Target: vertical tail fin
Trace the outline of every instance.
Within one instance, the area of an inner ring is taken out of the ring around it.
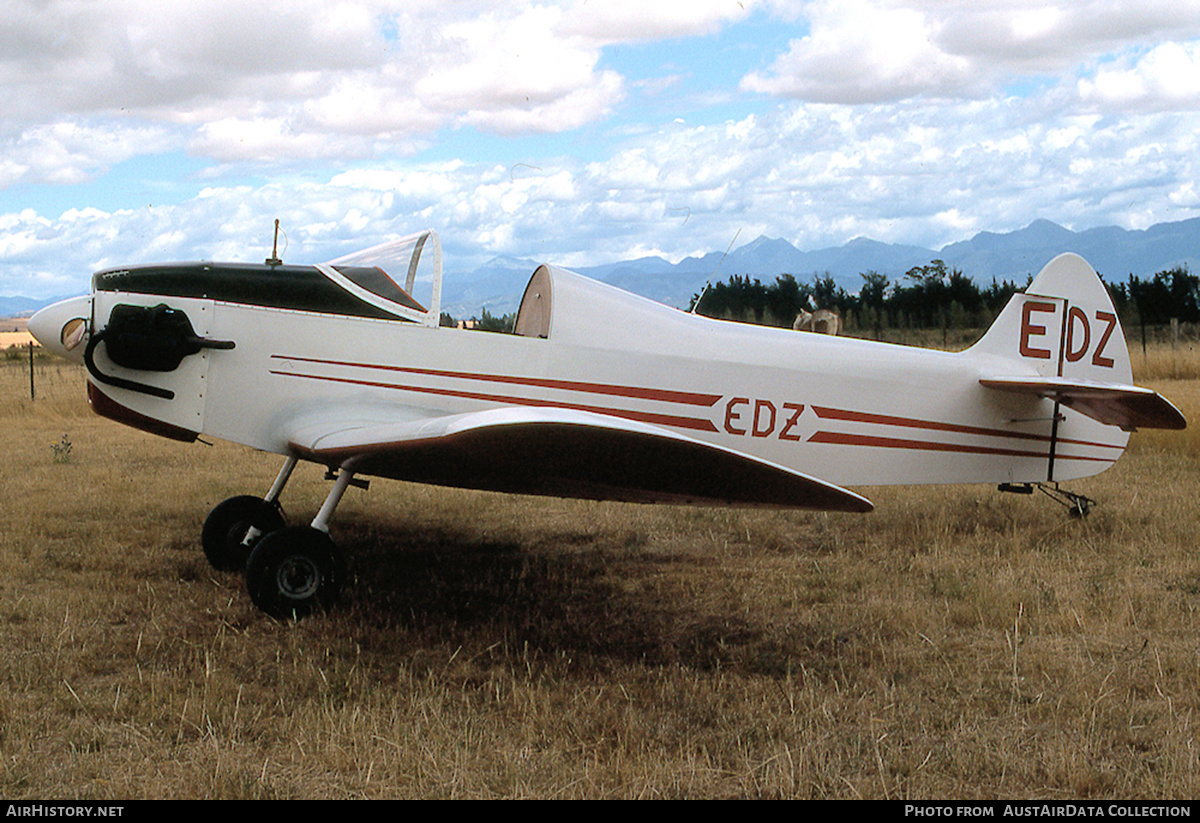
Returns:
[[[999,358],[1020,364],[1019,373],[1032,373],[1040,376],[1123,384],[1132,383],[1132,373],[1124,336],[1112,301],[1101,279],[1081,256],[1061,254],[1044,267],[1023,294],[1014,295],[987,333],[971,350],[979,356]]]
[[[1130,432],[1138,427],[1180,429],[1187,425],[1182,413],[1154,391],[1132,385],[1132,372],[1124,335],[1107,289],[1089,264],[1076,254],[1062,254],[1050,262],[1037,276],[1023,294],[1015,294],[990,329],[970,351],[982,366],[981,384],[990,388],[1054,399],[1056,419],[1062,405],[1098,421]],[[1063,437],[1056,420],[1055,438]]]

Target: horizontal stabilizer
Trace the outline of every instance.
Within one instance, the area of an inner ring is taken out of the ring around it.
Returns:
[[[300,422],[289,439],[292,450],[304,458],[361,472],[404,480],[475,489],[604,500],[866,512],[874,508],[869,500],[841,487],[735,451],[709,444],[647,424],[574,410],[509,408],[390,422],[378,418],[352,423],[353,411],[333,423]]]
[[[1140,428],[1183,429],[1187,426],[1183,415],[1173,404],[1151,389],[1125,384],[1105,383],[1083,379],[1031,375],[984,378],[979,382],[986,387],[1009,392],[1034,395],[1057,401],[1102,423],[1118,426],[1126,432]]]

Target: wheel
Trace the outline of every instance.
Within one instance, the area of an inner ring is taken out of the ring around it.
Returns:
[[[244,543],[249,527],[254,526],[262,535],[284,527],[284,519],[277,506],[257,497],[244,495],[230,498],[220,503],[210,512],[202,528],[201,540],[204,554],[213,568],[223,571],[243,570],[253,547]]]
[[[335,602],[345,577],[345,568],[340,552],[326,533],[308,526],[292,526],[269,533],[259,541],[252,551],[246,567],[246,586],[251,599],[262,611],[276,618],[300,618],[317,611],[327,610]]]

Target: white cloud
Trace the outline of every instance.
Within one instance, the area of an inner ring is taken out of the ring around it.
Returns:
[[[0,50],[0,79],[4,79],[2,97],[7,117],[33,117],[48,108],[79,115],[107,111],[152,111],[157,108],[184,109],[207,100],[234,97],[249,90],[262,96],[280,74],[308,70],[327,72],[362,65],[378,39],[372,21],[338,6],[330,7],[315,0],[291,0],[268,5],[216,0],[180,6],[145,0],[115,0],[101,4],[24,0],[11,0],[0,14],[0,25],[19,34]]]
[[[819,0],[805,7],[812,27],[809,35],[792,41],[787,52],[778,56],[767,70],[748,73],[741,84],[744,90],[818,102],[858,104],[904,99],[912,96],[974,98],[993,93],[1004,84],[1024,75],[1056,75],[1128,43],[1184,42],[1200,37],[1200,0],[1153,0],[1135,5],[1114,0],[1098,0],[1051,7],[1038,0],[949,4],[935,0]]]
[[[307,97],[298,109],[298,118],[314,131],[331,135],[347,135],[371,137],[380,142],[403,143],[407,140],[419,141],[421,136],[435,132],[446,123],[446,113],[432,110],[416,97],[405,91],[413,82],[402,67],[387,65],[376,71],[358,71],[340,78],[328,89]]]
[[[532,6],[522,2],[461,3],[360,0],[331,4],[317,0],[284,0],[266,5],[220,0],[177,6],[146,0],[115,0],[100,5],[54,0],[13,0],[0,10],[0,105],[6,123],[36,127],[55,121],[87,122],[97,129],[111,129],[116,119],[153,126],[178,125],[194,132],[188,141],[191,151],[221,162],[278,161],[416,151],[441,129],[465,126],[502,135],[555,133],[578,128],[608,116],[626,95],[623,76],[597,66],[605,45],[715,32],[723,24],[745,16],[752,3],[700,0],[683,3],[547,3]],[[10,156],[0,167],[0,186],[35,172]],[[42,171],[41,179],[82,179],[83,159],[55,175]]]
[[[622,95],[622,78],[614,72],[596,70],[601,48],[608,44],[712,33],[723,23],[745,16],[748,1],[692,0],[686,3],[550,3],[531,6],[515,0],[482,4],[360,0],[331,4],[317,0],[282,0],[266,5],[230,0],[209,0],[184,7],[147,0],[113,0],[100,5],[61,1],[11,0],[0,11],[0,109],[11,122],[38,122],[49,110],[62,119],[130,114],[147,119],[193,124],[226,120],[289,120],[297,130],[426,132],[467,119],[472,125],[488,128],[491,114],[501,129],[562,130],[603,115]]]
[[[569,5],[557,27],[565,35],[582,37],[601,44],[649,41],[711,34],[727,23],[746,17],[758,3],[752,0],[662,0],[653,3],[642,0],[607,0],[603,2],[589,2],[583,0]]]
[[[561,37],[557,32],[565,11],[555,6],[535,6],[509,17],[493,14],[445,25],[439,34],[450,60],[436,62],[413,86],[413,94],[428,107],[476,127],[504,134],[527,132],[556,132],[579,127],[606,114],[623,96],[623,80],[615,71],[597,71],[600,49],[582,37]]]
[[[848,103],[876,102],[921,94],[958,94],[973,80],[972,64],[964,57],[947,52],[936,43],[941,23],[916,8],[886,8],[866,0],[839,0],[815,7],[811,34],[791,43],[789,51],[778,58],[767,73],[750,73],[743,81],[743,89],[821,102]]]
[[[1182,43],[1170,42],[1159,45],[1134,59],[1127,57],[1116,64],[1102,66],[1092,76],[1081,79],[1078,84],[1080,98],[1105,110],[1145,110],[1200,109],[1200,42]]]
[[[459,122],[502,135],[561,132],[581,127],[606,115],[624,96],[622,78],[616,72],[606,71],[598,74],[594,82],[561,95],[553,95],[546,103],[534,104],[527,98],[526,105],[506,105],[498,108],[491,106],[468,110],[459,118]]]
[[[260,117],[256,118],[228,118],[200,125],[188,147],[194,152],[221,160],[233,162],[244,161],[270,163],[284,156],[296,159],[314,159],[326,156],[336,148],[341,156],[353,156],[355,152],[346,150],[348,140],[335,140],[331,135],[323,135],[297,128],[289,119]]]
[[[142,154],[168,151],[179,145],[179,139],[166,128],[117,123],[104,126],[68,120],[63,120],[30,127],[0,142],[0,189],[19,184],[72,184],[86,182],[103,173],[114,164]]]

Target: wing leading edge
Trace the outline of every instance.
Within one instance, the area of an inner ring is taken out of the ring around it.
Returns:
[[[578,411],[513,407],[391,423],[331,421],[297,425],[288,441],[298,456],[361,473],[439,485],[529,494],[621,501],[867,512],[874,508],[870,501],[848,490],[759,459],[641,423]]]
[[[1130,385],[1057,377],[1019,376],[983,378],[979,381],[983,386],[1004,391],[1034,395],[1057,401],[1103,423],[1117,426],[1126,431],[1132,431],[1139,428],[1157,428],[1178,430],[1186,428],[1186,420],[1181,412],[1169,401],[1151,389]]]

